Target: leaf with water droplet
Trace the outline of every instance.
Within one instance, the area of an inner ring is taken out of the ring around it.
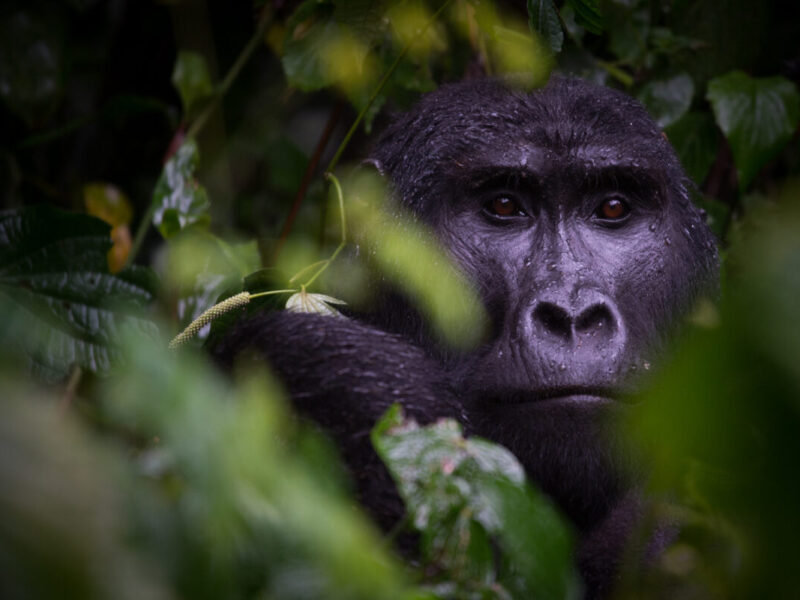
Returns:
[[[153,202],[155,209],[153,215],[153,222],[163,237],[167,239],[188,228],[206,228],[210,221],[209,211],[210,202],[204,187],[199,184],[194,175],[199,163],[199,153],[196,143],[191,139],[186,141],[166,163],[153,192]]]

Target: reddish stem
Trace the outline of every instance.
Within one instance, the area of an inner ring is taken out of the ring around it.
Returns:
[[[308,187],[313,177],[325,149],[340,117],[343,109],[343,102],[337,102],[332,111],[311,158],[309,162],[291,208],[282,229],[273,254],[273,262],[276,260],[291,231],[298,212],[307,192]]]

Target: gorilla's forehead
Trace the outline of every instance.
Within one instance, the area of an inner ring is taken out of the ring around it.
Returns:
[[[484,160],[488,156],[499,158],[506,164],[518,164],[541,170],[552,164],[581,163],[592,166],[657,164],[663,167],[663,162],[673,157],[668,143],[638,103],[616,93],[607,95],[601,111],[594,99],[582,101],[583,97],[552,92],[546,89],[516,98],[516,102],[508,103],[487,115],[480,106],[475,106],[472,111],[459,112],[450,131],[442,132],[449,139],[458,129],[463,132],[465,143],[447,145],[456,160]],[[478,122],[484,125],[479,133],[472,124]]]
[[[592,170],[614,167],[652,173],[662,184],[682,186],[685,176],[670,145],[640,103],[622,93],[575,79],[568,79],[556,76],[543,88],[531,92],[510,88],[501,81],[486,79],[445,86],[423,98],[414,109],[402,116],[385,132],[373,155],[391,177],[406,201],[415,205],[440,186],[448,186],[451,179],[493,168],[518,168],[539,177],[563,173],[572,178],[578,173],[588,176]]]
[[[471,147],[467,154],[460,156],[449,164],[454,164],[461,170],[467,169],[477,178],[484,178],[500,172],[515,173],[523,177],[546,178],[556,175],[571,178],[576,176],[586,179],[606,171],[626,171],[630,174],[639,174],[657,179],[655,175],[663,166],[658,156],[653,157],[642,152],[632,152],[604,144],[587,144],[574,147],[565,152],[558,152],[547,146],[523,142],[508,145],[500,152],[489,143],[484,147]]]

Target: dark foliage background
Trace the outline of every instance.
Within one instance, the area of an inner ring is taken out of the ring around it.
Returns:
[[[800,95],[800,10],[796,3],[731,0],[447,0],[263,0],[228,2],[212,0],[9,0],[0,7],[0,298],[0,592],[1,597],[354,597],[563,598],[580,594],[571,559],[571,533],[547,501],[526,483],[515,460],[501,448],[463,437],[452,422],[420,430],[393,411],[374,432],[374,443],[395,474],[410,512],[405,526],[420,533],[422,556],[414,563],[402,562],[359,512],[328,442],[292,417],[269,374],[242,371],[232,382],[217,377],[198,350],[203,338],[220,333],[240,311],[284,308],[331,313],[342,299],[355,306],[368,306],[371,278],[391,277],[405,287],[448,342],[461,345],[481,313],[468,287],[449,270],[432,240],[408,223],[385,222],[375,181],[324,179],[327,170],[343,179],[392,115],[444,82],[488,75],[508,76],[525,86],[542,85],[553,69],[622,89],[644,102],[678,152],[720,242],[724,268],[720,297],[700,302],[673,355],[615,437],[650,462],[650,519],[678,524],[682,534],[652,566],[626,568],[616,595],[675,598],[790,597],[796,593],[800,494],[795,462],[800,453]],[[235,309],[200,330],[179,353],[167,349],[168,340],[217,302],[241,292]],[[352,238],[374,249],[372,260],[337,251]]]

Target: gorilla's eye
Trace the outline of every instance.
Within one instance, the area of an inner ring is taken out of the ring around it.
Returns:
[[[484,210],[492,217],[506,218],[518,216],[525,216],[526,213],[522,210],[517,201],[508,196],[501,195],[495,197],[486,203]]]
[[[598,208],[595,214],[601,219],[608,221],[619,221],[630,215],[630,209],[627,203],[623,199],[613,197],[605,200]]]

